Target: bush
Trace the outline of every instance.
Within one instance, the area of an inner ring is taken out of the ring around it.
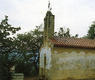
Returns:
[[[0,80],[11,80],[11,74],[10,69],[7,64],[5,60],[4,62],[3,60],[0,56]]]

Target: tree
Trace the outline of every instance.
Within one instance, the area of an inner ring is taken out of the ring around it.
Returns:
[[[68,27],[67,30],[64,34],[64,37],[70,37],[70,29]]]
[[[20,27],[16,28],[11,26],[8,22],[8,16],[5,16],[5,19],[1,21],[0,26],[0,80],[10,80],[10,68],[14,63],[15,59],[11,56],[12,58],[9,57],[12,52],[14,51],[15,47],[13,44],[13,40],[14,41],[12,37],[10,36],[16,33],[16,31],[20,30]]]
[[[21,54],[23,57],[21,58],[20,59],[17,64],[16,67],[16,72],[21,72],[25,74],[25,76],[29,76],[30,75],[33,76],[38,75],[38,67],[39,69],[38,64],[39,60],[38,62],[39,56],[38,58],[39,52],[39,50],[42,44],[43,40],[43,31],[40,31],[40,26],[36,26],[36,29],[32,31],[22,34],[18,34],[16,40],[15,38],[15,42],[17,46],[17,53]],[[27,66],[28,68],[29,69],[26,68]],[[32,75],[31,74],[32,72]]]
[[[95,39],[95,22],[93,22],[89,28],[87,36],[87,38],[91,39]]]
[[[73,38],[78,38],[78,34],[73,35],[75,36],[70,36]]]
[[[67,28],[66,32],[61,26],[60,29],[58,33],[58,36],[63,37],[70,37],[70,30],[71,29]]]
[[[62,28],[64,27],[60,27],[59,31],[57,32],[59,33],[55,32],[54,35],[54,36],[65,37],[67,37],[78,38],[78,34],[75,34],[73,37],[70,33],[70,29],[69,28],[65,29]]]

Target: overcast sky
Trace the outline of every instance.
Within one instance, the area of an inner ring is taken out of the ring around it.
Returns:
[[[87,34],[87,29],[88,31],[89,27],[94,20],[95,22],[95,0],[51,0],[52,12],[55,16],[55,31],[57,31],[59,27],[63,27],[64,26],[66,28],[70,28],[71,33],[72,35],[79,34],[79,36],[82,36]],[[36,25],[39,25],[43,23],[43,20],[47,11],[48,7],[48,0],[0,0],[0,22],[3,18],[4,20],[4,15],[8,15],[9,17],[9,23],[14,26],[21,26],[22,30],[20,31],[21,33],[29,31],[34,29]]]

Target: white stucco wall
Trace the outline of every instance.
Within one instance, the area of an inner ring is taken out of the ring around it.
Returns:
[[[51,48],[50,48],[46,46],[47,47],[41,48],[40,55],[40,68],[44,68],[44,60],[45,62],[44,58],[45,54],[46,56],[46,69],[50,69],[51,65]]]

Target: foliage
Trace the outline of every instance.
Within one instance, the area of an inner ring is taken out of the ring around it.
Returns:
[[[19,60],[18,61],[17,65],[16,66],[16,72],[21,72],[25,74],[25,76],[29,75],[27,76],[31,75],[32,72],[32,76],[37,75],[38,75],[38,56],[39,50],[42,44],[43,40],[43,33],[44,32],[40,31],[40,26],[36,26],[36,29],[33,31],[31,31],[27,33],[22,34],[18,34],[16,40],[15,38],[15,42],[17,46],[17,53],[23,54],[21,55],[24,57]],[[28,68],[29,69],[26,68],[27,66]]]
[[[65,37],[70,37],[77,38],[78,36],[78,34],[77,34],[74,36],[73,37],[70,33],[70,29],[69,28],[65,29],[62,27],[60,27],[59,31],[54,33],[54,36]]]
[[[71,37],[75,38],[78,38],[78,34],[75,34],[76,35]]]
[[[91,39],[95,39],[95,22],[93,22],[93,25],[92,23],[88,31],[87,38]]]
[[[3,80],[10,80],[10,76],[9,78],[10,74],[10,71],[9,73],[10,68],[14,63],[15,59],[11,58],[10,60],[9,56],[11,52],[12,53],[14,51],[15,47],[13,44],[13,40],[14,41],[12,37],[10,36],[16,33],[16,31],[20,30],[20,27],[16,28],[12,27],[8,22],[8,16],[5,16],[5,19],[1,21],[0,26],[0,79]]]
[[[70,29],[68,27],[66,31],[61,27],[58,33],[58,36],[63,37],[70,37]]]

